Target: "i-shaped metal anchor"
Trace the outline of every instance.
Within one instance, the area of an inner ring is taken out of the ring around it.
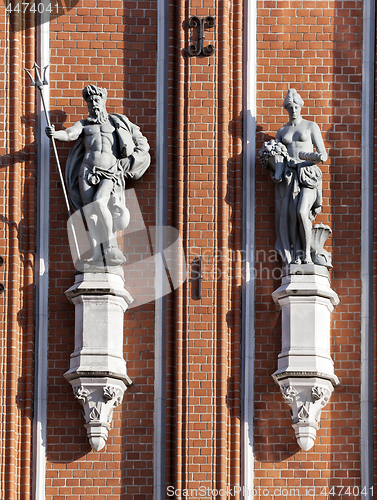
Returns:
[[[211,29],[215,24],[215,19],[211,16],[207,16],[201,19],[197,16],[192,16],[189,20],[188,24],[190,28],[195,28],[199,27],[199,37],[198,42],[192,42],[188,49],[189,56],[200,55],[209,56],[213,54],[216,48],[211,44],[204,48],[205,29]]]

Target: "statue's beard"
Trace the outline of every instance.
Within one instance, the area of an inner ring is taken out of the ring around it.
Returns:
[[[108,114],[105,108],[102,108],[98,110],[95,109],[91,110],[91,111],[88,118],[86,118],[86,122],[89,123],[97,124],[101,124],[107,121],[108,119]]]

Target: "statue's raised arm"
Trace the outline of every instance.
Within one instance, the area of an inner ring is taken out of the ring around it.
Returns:
[[[45,130],[46,134],[49,138],[64,142],[73,141],[77,140],[80,136],[83,130],[83,125],[82,121],[78,121],[72,126],[62,130],[56,131],[54,125],[47,126]]]

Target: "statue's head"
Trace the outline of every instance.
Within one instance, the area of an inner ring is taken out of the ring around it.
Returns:
[[[83,97],[86,102],[88,102],[88,99],[92,96],[99,96],[105,102],[106,102],[107,96],[107,90],[104,88],[98,87],[92,84],[90,84],[84,88],[82,92]]]
[[[283,102],[283,106],[287,111],[289,115],[290,121],[299,119],[301,111],[302,105],[303,107],[304,102],[301,97],[295,89],[289,89]]]
[[[283,107],[286,109],[291,106],[295,104],[299,106],[302,108],[304,104],[304,102],[299,93],[294,89],[289,89],[286,95],[283,103]]]
[[[107,120],[106,104],[107,94],[107,89],[103,88],[90,84],[84,88],[82,92],[83,98],[87,104],[90,118],[94,121],[101,123]]]

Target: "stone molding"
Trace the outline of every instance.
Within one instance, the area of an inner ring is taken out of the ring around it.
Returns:
[[[328,307],[332,306],[331,310],[339,304],[339,297],[330,287],[329,278],[323,275],[313,274],[298,274],[296,271],[296,274],[290,274],[282,277],[282,284],[278,289],[274,291],[272,295],[274,302],[281,306],[281,299],[291,297],[300,297],[303,301],[305,297],[320,297],[331,300]]]
[[[71,302],[74,297],[85,294],[86,295],[111,295],[121,297],[125,300],[127,306],[133,302],[133,298],[124,287],[123,271],[122,268],[115,268],[108,272],[88,272],[75,274],[75,284],[64,293]]]

